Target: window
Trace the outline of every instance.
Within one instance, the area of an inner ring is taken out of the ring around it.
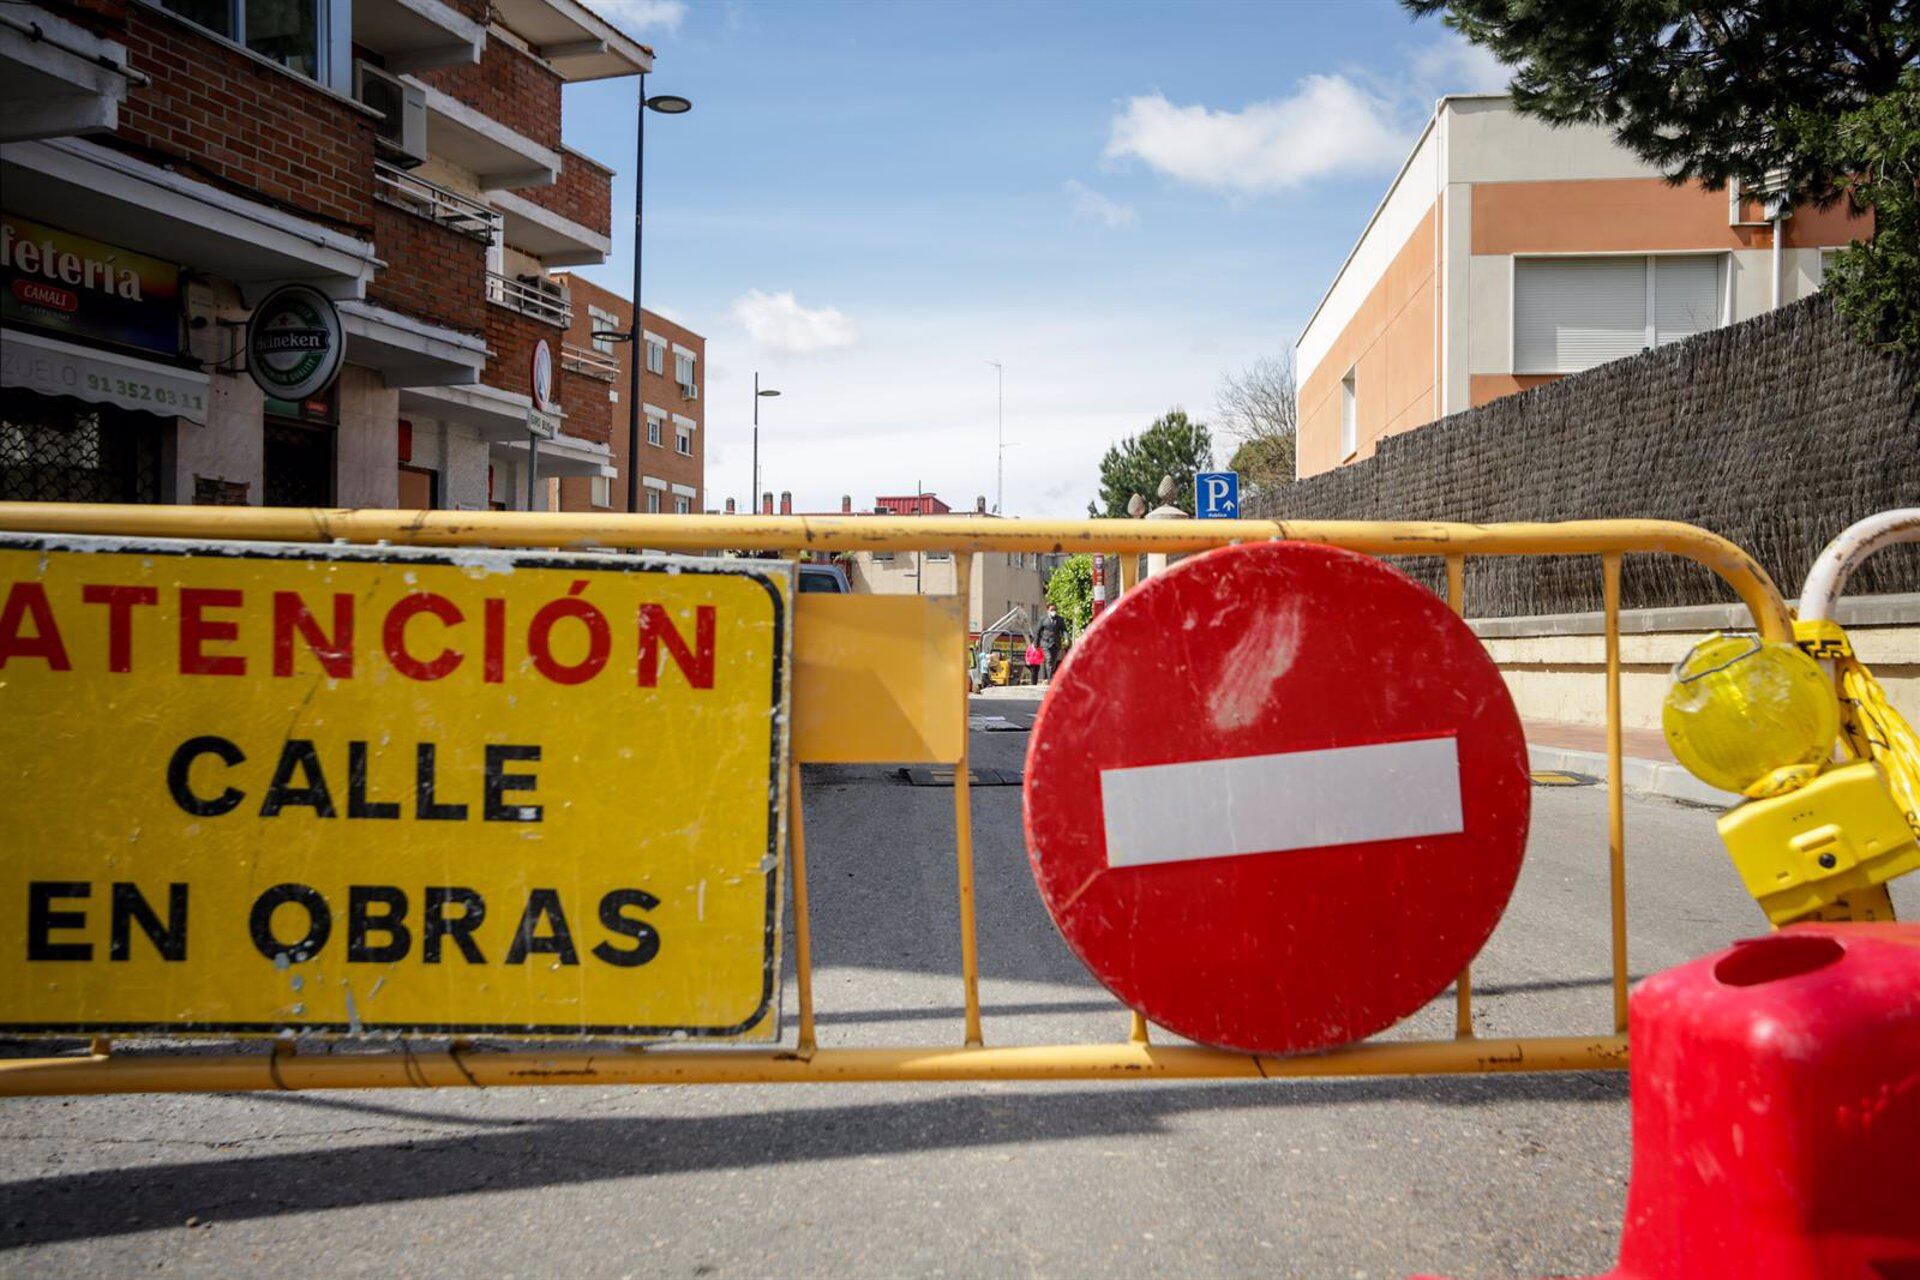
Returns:
[[[1343,460],[1354,456],[1358,450],[1357,401],[1355,370],[1349,369],[1341,384],[1340,456]]]
[[[608,508],[612,507],[611,492],[611,478],[604,476],[592,476],[590,482],[590,501],[593,506],[603,508]]]
[[[327,82],[327,20],[331,15],[326,0],[160,0],[163,7],[200,26],[294,72],[318,81]]]
[[[162,418],[112,406],[93,405],[66,398],[53,398],[22,390],[0,391],[0,501],[156,503],[160,500]]]
[[[925,560],[928,562],[945,562],[952,560],[952,553],[949,551],[930,551],[925,553]]]
[[[661,447],[662,443],[663,421],[659,418],[649,415],[647,419],[647,444],[657,447]]]
[[[685,515],[690,514],[691,506],[690,499],[677,495],[674,499],[674,510],[676,515]]]
[[[1514,372],[1519,373],[1575,373],[1716,327],[1723,322],[1724,255],[1680,255],[1518,259],[1514,262]]]
[[[646,495],[646,513],[657,514],[661,512],[661,496],[659,490],[648,489]]]
[[[660,340],[648,335],[645,340],[646,350],[646,371],[656,374],[664,374],[666,345]]]
[[[593,349],[604,354],[614,353],[616,339],[611,335],[620,332],[620,321],[615,315],[596,306],[589,305],[590,330],[593,335],[591,341]],[[600,336],[603,332],[610,336]]]
[[[691,397],[698,393],[695,379],[695,357],[690,353],[675,350],[675,379],[684,395]]]
[[[676,452],[685,456],[691,456],[693,452],[692,442],[693,438],[691,429],[676,425]]]
[[[876,563],[892,563],[895,558],[895,553],[891,551],[875,551],[870,554],[871,560]]]

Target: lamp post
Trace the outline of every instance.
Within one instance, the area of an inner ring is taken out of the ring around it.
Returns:
[[[649,110],[669,115],[685,114],[693,106],[688,99],[675,95],[646,96],[646,77],[644,72],[639,75],[635,177],[635,197],[633,246],[632,320],[626,337],[630,351],[627,507],[629,513],[639,512],[640,469],[638,462],[641,416],[641,369],[645,357],[642,315],[642,267],[645,117]]]
[[[753,428],[752,439],[752,493],[748,496],[756,514],[760,513],[760,472],[758,460],[758,427],[759,399],[767,397],[776,397],[781,394],[778,390],[761,388],[759,371],[754,374]]]
[[[988,360],[989,364],[996,369],[997,383],[997,472],[994,511],[995,516],[1001,515],[1004,492],[1004,453],[1006,446],[1004,439],[1004,369],[1000,361]]]

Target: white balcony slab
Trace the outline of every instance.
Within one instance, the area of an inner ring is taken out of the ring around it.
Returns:
[[[436,67],[477,63],[486,42],[485,26],[439,0],[354,0],[352,8],[353,42],[381,54],[387,70],[396,74]]]
[[[429,153],[477,176],[480,190],[553,185],[563,163],[560,153],[535,141],[439,89],[408,78],[423,89],[428,113],[427,142]]]
[[[360,298],[379,264],[373,244],[282,210],[78,138],[0,144],[0,176],[9,212],[235,281],[252,302],[277,284],[293,281],[309,283],[336,299]]]
[[[496,0],[493,7],[494,18],[523,39],[569,83],[623,77],[652,70],[652,50],[626,35],[578,0]]]
[[[547,268],[594,265],[605,262],[612,249],[611,236],[596,232],[513,192],[501,190],[491,195],[492,207],[503,217],[506,243],[536,258]]]
[[[463,386],[477,383],[486,361],[487,350],[484,339],[358,300],[338,304],[348,338],[346,361],[377,370],[388,387]]]

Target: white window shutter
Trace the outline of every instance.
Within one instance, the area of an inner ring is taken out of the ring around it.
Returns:
[[[1519,374],[1576,372],[1641,352],[1648,344],[1646,258],[1632,257],[1517,259],[1514,265],[1514,371]]]
[[[1718,327],[1722,311],[1720,258],[1716,256],[1659,257],[1654,259],[1655,297],[1655,342],[1661,345]]]

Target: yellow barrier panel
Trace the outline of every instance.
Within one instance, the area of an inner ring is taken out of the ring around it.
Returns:
[[[801,596],[796,600],[793,751],[802,763],[956,763],[966,748],[965,704],[954,696],[954,682],[947,672],[953,652],[964,650],[967,632],[962,596],[889,596],[818,594]]]
[[[1137,1014],[1127,1041],[1104,1045],[982,1047],[966,769],[964,621],[955,626],[973,554],[1095,550],[1120,554],[1124,588],[1139,553],[1192,553],[1235,542],[1288,537],[1378,555],[1435,555],[1447,561],[1451,603],[1460,608],[1466,558],[1481,555],[1594,555],[1602,558],[1609,646],[1609,858],[1615,1005],[1625,1002],[1624,827],[1620,788],[1617,659],[1619,565],[1627,553],[1682,555],[1720,575],[1748,608],[1760,633],[1770,641],[1792,639],[1787,609],[1765,572],[1739,548],[1703,530],[1671,522],[1612,520],[1526,525],[1359,522],[978,520],[959,517],[696,517],[0,504],[0,530],[257,541],[388,543],[419,546],[789,551],[951,551],[960,556],[962,590],[949,604],[922,603],[894,615],[888,659],[917,667],[917,676],[857,695],[892,703],[890,728],[854,729],[830,701],[876,670],[877,654],[860,654],[860,630],[886,612],[880,601],[799,602],[795,679],[796,735],[809,745],[796,759],[869,759],[902,747],[949,755],[956,767],[956,851],[966,1015],[963,1046],[950,1049],[817,1048],[814,1033],[811,938],[798,764],[789,784],[799,1049],[481,1052],[456,1044],[436,1051],[181,1056],[111,1054],[101,1039],[88,1057],[0,1062],[0,1094],[592,1083],[596,1084],[1195,1078],[1208,1079],[1610,1069],[1625,1066],[1625,1034],[1484,1040],[1472,1037],[1466,975],[1457,994],[1457,1039],[1374,1043],[1299,1058],[1271,1059],[1195,1047],[1152,1045]]]
[[[0,755],[8,774],[0,811],[12,874],[0,878],[0,917],[24,926],[24,945],[0,949],[0,1029],[40,1032],[477,1034],[775,1039],[780,952],[779,795],[786,774],[785,718],[791,567],[776,562],[318,548],[205,551],[185,544],[77,539],[58,550],[0,533]]]

